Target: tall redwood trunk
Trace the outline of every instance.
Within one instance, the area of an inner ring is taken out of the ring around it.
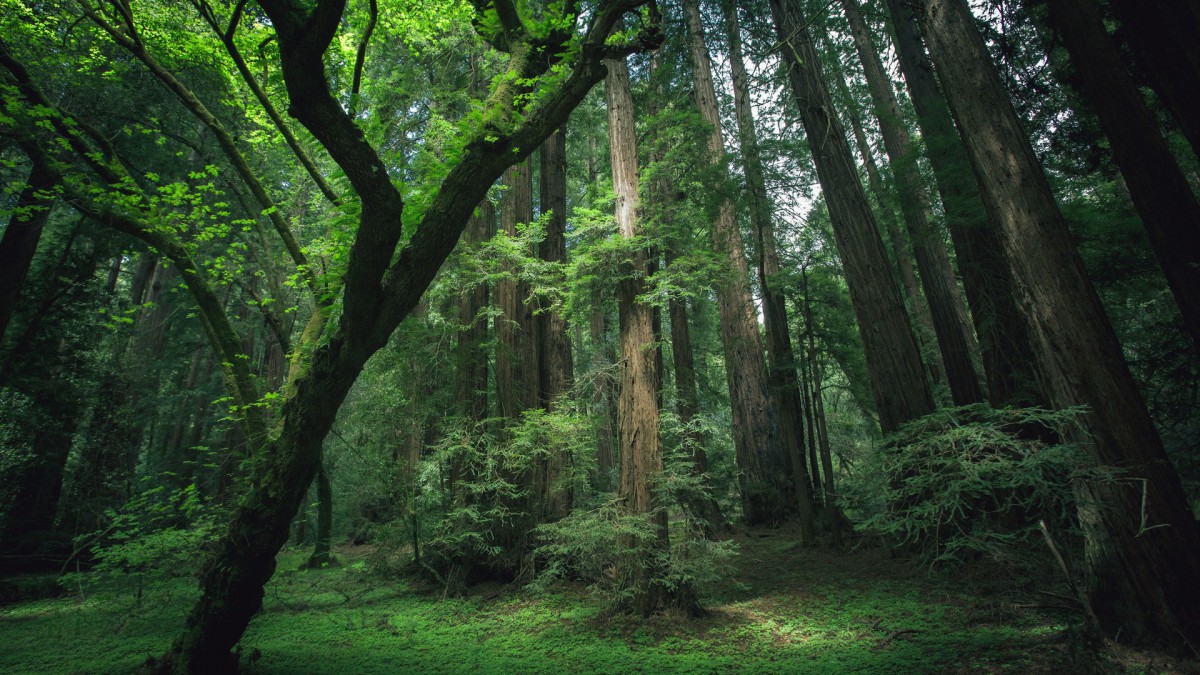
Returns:
[[[541,172],[540,201],[542,213],[552,212],[546,223],[546,236],[540,246],[539,257],[546,262],[566,264],[565,236],[566,216],[566,137],[564,129],[560,127],[543,142],[540,152]],[[560,311],[544,310],[536,317],[539,378],[539,402],[542,407],[550,408],[555,398],[567,392],[573,384],[573,363],[567,321]],[[564,483],[570,458],[556,452],[547,458],[543,471],[542,519],[555,521],[571,512],[572,492]]]
[[[980,198],[979,188],[961,139],[934,76],[933,67],[927,56],[912,7],[903,0],[888,0],[898,60],[911,98],[946,216],[978,340],[990,402],[995,406],[1037,404],[1043,400],[1033,384],[1033,357],[1027,320],[1016,303],[1012,276],[998,234]]]
[[[621,376],[618,400],[618,420],[620,459],[619,494],[625,514],[647,516],[655,527],[656,539],[650,547],[644,542],[626,542],[625,546],[638,545],[639,551],[624,562],[619,572],[622,584],[633,592],[633,604],[638,613],[647,617],[667,601],[667,589],[661,582],[662,566],[658,559],[668,548],[667,511],[654,497],[652,485],[663,469],[662,448],[659,426],[658,381],[652,308],[637,298],[645,292],[646,254],[640,251],[621,266],[621,277],[618,287],[618,308],[620,320]],[[606,60],[608,71],[605,84],[614,190],[616,197],[616,220],[620,236],[629,240],[639,235],[638,176],[637,147],[628,69],[625,60]]]
[[[748,269],[733,201],[726,196],[717,206],[713,224],[714,247],[726,264],[727,276],[717,287],[717,300],[732,416],[733,435],[742,496],[743,518],[749,524],[778,522],[794,512],[795,501],[791,465],[780,439],[776,413],[769,397],[766,366],[753,299],[749,288]],[[690,39],[695,98],[702,115],[711,127],[708,151],[714,165],[720,166],[725,151],[708,52],[705,44],[697,0],[685,0],[684,5]]]
[[[1126,365],[1114,331],[1088,278],[1047,180],[1000,81],[965,0],[922,0],[921,24],[980,185],[985,204],[995,222],[1035,337],[1037,377],[1052,407],[1083,405],[1090,410],[1080,418],[1084,434],[1068,433],[1084,444],[1097,464],[1118,469],[1115,481],[1095,481],[1079,485],[1079,512],[1086,543],[1086,560],[1092,605],[1106,631],[1136,645],[1161,645],[1183,654],[1200,642],[1200,535],[1180,483]]]
[[[802,542],[813,542],[816,532],[812,497],[809,489],[809,471],[805,466],[803,434],[803,411],[784,295],[778,287],[776,276],[781,270],[775,238],[772,209],[766,190],[763,167],[749,94],[749,85],[742,55],[741,38],[736,6],[727,0],[722,3],[727,31],[736,117],[739,131],[739,147],[749,195],[751,221],[758,258],[756,266],[763,300],[763,309],[769,366],[768,379],[772,400],[778,413],[780,441],[790,462]],[[814,464],[810,469],[816,473],[817,468]]]
[[[934,402],[902,298],[890,274],[887,256],[873,215],[854,166],[843,129],[833,113],[833,106],[821,69],[821,65],[798,0],[771,0],[771,8],[790,82],[799,109],[833,225],[834,233],[863,342],[873,395],[883,431],[889,434],[902,424],[933,411]]]
[[[1200,350],[1200,204],[1158,128],[1156,122],[1105,29],[1099,10],[1090,0],[1048,0],[1050,24],[1061,37],[1071,57],[1071,65],[1083,94],[1095,109],[1102,127],[1112,146],[1113,153],[1180,311],[1194,347]],[[1199,79],[1193,85],[1200,87]]]
[[[974,363],[975,344],[965,309],[941,234],[933,224],[917,162],[917,156],[904,122],[904,117],[888,76],[856,0],[841,0],[861,62],[897,190],[901,209],[915,256],[954,403],[960,406],[978,403],[985,399]]]

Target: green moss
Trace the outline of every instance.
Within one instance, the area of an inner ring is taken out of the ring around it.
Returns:
[[[292,573],[303,554],[282,555],[278,573],[267,589],[263,612],[256,617],[242,644],[253,673],[434,673],[445,672],[503,673],[722,672],[862,672],[897,673],[1026,669],[1056,657],[1042,646],[1060,630],[1059,619],[1029,613],[1006,616],[996,623],[978,608],[988,606],[960,588],[932,586],[923,579],[849,577],[856,559],[819,552],[799,552],[776,541],[745,544],[745,587],[733,588],[698,621],[670,615],[641,619],[604,613],[582,592],[569,589],[537,596],[507,595],[488,601],[477,598],[443,600],[411,590],[404,583],[368,578],[357,566]],[[128,672],[171,644],[196,593],[181,582],[143,598],[140,606],[127,594],[101,592],[82,601],[71,597],[0,608],[0,673]]]

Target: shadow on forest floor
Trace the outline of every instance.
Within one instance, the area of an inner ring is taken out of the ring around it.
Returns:
[[[1028,566],[981,565],[956,576],[933,578],[877,548],[864,547],[848,552],[799,548],[791,531],[761,531],[739,534],[738,584],[717,589],[706,601],[707,615],[694,620],[673,612],[642,620],[606,611],[582,589],[568,587],[533,596],[495,585],[475,589],[465,598],[444,600],[401,582],[386,582],[363,573],[362,550],[344,549],[341,567],[305,572],[292,572],[304,558],[303,552],[284,553],[260,613],[243,642],[248,673],[469,673],[850,672],[900,673],[1053,672],[1200,672],[1195,663],[1175,661],[1109,644],[1100,655],[1083,655],[1072,626],[1079,618],[1052,597],[1029,591]],[[0,607],[0,673],[129,672],[170,645],[196,592],[188,584],[178,581],[144,587],[140,603],[130,589]]]

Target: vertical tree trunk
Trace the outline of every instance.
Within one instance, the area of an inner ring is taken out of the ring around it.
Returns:
[[[1161,134],[1154,118],[1124,65],[1105,28],[1098,8],[1089,0],[1048,0],[1050,25],[1061,37],[1071,57],[1071,63],[1081,91],[1095,109],[1102,128],[1112,144],[1113,153],[1181,313],[1194,347],[1200,350],[1200,204]]]
[[[897,190],[901,208],[915,256],[954,403],[960,406],[982,402],[985,398],[975,368],[973,355],[976,349],[964,306],[941,235],[933,225],[917,163],[917,158],[889,77],[871,38],[870,31],[860,12],[857,0],[841,0],[864,72]]]
[[[1138,645],[1162,644],[1181,654],[1200,641],[1200,534],[1181,486],[1126,365],[1119,344],[1084,268],[1050,188],[996,72],[965,0],[923,0],[922,28],[963,137],[989,213],[1000,226],[1000,236],[1036,339],[1035,355],[1040,383],[1053,407],[1086,404],[1090,411],[1080,418],[1094,462],[1120,470],[1116,482],[1090,482],[1081,487],[1080,516],[1084,531],[1092,604],[1105,630]]]
[[[728,37],[735,110],[739,133],[739,147],[749,195],[751,221],[758,258],[757,269],[762,296],[769,366],[768,379],[773,402],[778,414],[780,441],[790,461],[802,542],[809,543],[815,539],[816,532],[809,476],[805,465],[803,435],[803,411],[784,295],[779,289],[775,276],[781,271],[775,238],[772,209],[766,190],[763,167],[749,94],[749,85],[742,55],[741,38],[736,6],[729,0],[722,3]]]
[[[457,362],[455,400],[458,404],[460,413],[467,421],[479,424],[488,417],[489,408],[488,385],[488,355],[485,349],[488,333],[487,316],[483,310],[487,307],[490,293],[487,281],[482,281],[469,289],[465,289],[459,300],[458,318],[460,326],[456,355]],[[495,208],[486,198],[480,202],[468,223],[463,236],[463,241],[467,246],[476,245],[490,239],[496,232]],[[457,499],[456,484],[464,478],[462,463],[456,459],[449,468],[449,489],[452,499]]]
[[[566,216],[566,145],[565,130],[561,127],[545,140],[540,149],[541,172],[541,211],[553,214],[546,222],[546,237],[540,245],[540,258],[546,262],[566,264],[565,236]],[[547,409],[551,408],[555,398],[567,392],[573,384],[573,362],[566,320],[560,311],[548,310],[536,317],[538,331],[539,403]],[[544,483],[545,491],[542,497],[542,517],[546,520],[558,520],[570,512],[573,496],[568,486],[563,484],[569,465],[570,458],[556,453],[546,459]]]
[[[496,301],[501,313],[496,319],[496,332],[498,341],[495,365],[498,413],[503,418],[514,421],[524,411],[537,406],[538,375],[536,339],[536,328],[529,299],[529,283],[516,278],[515,274],[496,283]],[[516,236],[518,224],[532,222],[532,175],[529,159],[527,159],[505,171],[503,182],[507,187],[500,204],[500,231],[511,237]]]
[[[963,144],[935,78],[921,38],[913,8],[903,0],[888,0],[898,59],[914,108],[944,208],[978,339],[990,401],[995,407],[1033,405],[1043,401],[1034,384],[1033,357],[1027,320],[1017,305],[1012,277],[997,232],[980,198],[979,189]]]
[[[873,395],[883,431],[888,434],[904,423],[933,411],[934,403],[902,298],[891,277],[885,249],[850,154],[843,129],[832,112],[833,106],[821,72],[819,57],[809,35],[805,19],[796,0],[771,0],[771,8],[793,91],[796,98],[834,227],[834,233],[864,344]]]
[[[1134,56],[1177,122],[1196,154],[1200,157],[1200,101],[1196,95],[1196,84],[1200,79],[1200,8],[1191,0],[1113,0],[1109,3],[1121,24],[1120,32],[1127,37]]]
[[[317,488],[317,523],[316,538],[314,550],[304,566],[310,569],[319,569],[333,563],[333,557],[331,553],[332,529],[332,487],[327,467],[324,462],[320,462],[317,467],[315,481]]]
[[[618,420],[620,456],[619,493],[625,513],[646,516],[655,527],[655,542],[627,542],[625,546],[637,546],[638,552],[625,561],[620,572],[622,584],[632,590],[635,610],[644,617],[665,605],[668,589],[661,583],[662,567],[656,560],[668,549],[667,511],[653,496],[652,485],[663,469],[662,447],[659,429],[659,412],[652,308],[637,298],[645,291],[646,255],[639,251],[631,261],[623,262],[618,290],[621,355],[621,385],[618,398]],[[639,235],[638,162],[632,100],[627,64],[622,60],[606,60],[608,71],[605,84],[614,190],[616,194],[616,220],[620,236],[629,240]]]
[[[742,496],[743,518],[749,524],[778,522],[794,512],[794,487],[789,479],[792,472],[786,450],[780,442],[776,413],[769,398],[765,362],[753,299],[750,292],[747,265],[733,201],[726,196],[718,205],[713,225],[714,247],[727,263],[728,277],[717,287],[717,300],[726,365],[726,375],[732,410],[733,434]],[[720,166],[725,151],[708,54],[704,41],[697,0],[685,0],[684,5],[690,40],[696,101],[703,117],[712,126],[708,150],[713,164]]]

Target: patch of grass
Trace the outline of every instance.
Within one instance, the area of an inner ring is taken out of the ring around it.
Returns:
[[[263,608],[243,640],[243,656],[251,673],[462,673],[765,672],[1047,672],[1064,663],[1066,650],[1052,642],[1062,631],[1062,619],[1027,610],[998,614],[968,589],[905,574],[898,564],[868,550],[849,555],[799,548],[785,535],[746,538],[742,543],[741,585],[724,589],[705,617],[694,620],[670,613],[645,620],[602,612],[583,589],[564,587],[535,596],[513,593],[486,600],[481,596],[446,600],[395,581],[369,577],[364,568],[346,555],[343,567],[294,573],[304,553],[285,553],[267,592]],[[130,595],[100,592],[85,599],[59,598],[0,608],[0,673],[125,673],[168,648],[197,592],[182,581],[165,595],[143,598],[139,606]]]

